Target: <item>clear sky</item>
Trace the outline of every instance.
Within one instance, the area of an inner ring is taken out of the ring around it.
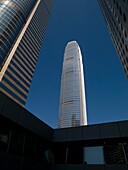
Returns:
[[[72,40],[76,40],[81,48],[83,58],[84,70],[84,74],[86,86],[86,93],[88,112],[88,124],[93,124],[106,122],[113,121],[128,120],[128,81],[125,76],[122,66],[111,39],[108,32],[103,16],[99,7],[97,0],[55,0],[54,4],[46,32],[45,37],[39,57],[28,97],[28,99],[25,107],[28,110],[52,127],[57,129],[58,113],[59,109],[60,87],[63,58],[64,50],[67,43]]]

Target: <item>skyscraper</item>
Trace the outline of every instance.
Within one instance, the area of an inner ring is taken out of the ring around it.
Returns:
[[[120,58],[120,60],[122,64],[123,68],[127,78],[128,80],[128,0],[98,0],[100,6],[106,22],[108,29],[115,46],[117,52]]]
[[[103,147],[104,156],[106,164],[123,164],[128,163],[128,143],[117,143],[119,144],[108,145]]]
[[[58,126],[59,128],[68,127],[72,127],[76,126],[85,125],[87,124],[86,102],[85,97],[84,78],[83,68],[81,51],[79,46],[77,42],[76,41],[72,41],[68,43],[65,49],[62,74],[61,81],[60,104],[58,119]]]
[[[1,0],[0,3],[0,91],[1,91],[18,103],[22,106],[24,106],[26,102],[27,97],[37,61],[40,49],[41,49],[43,39],[45,31],[53,0],[23,0],[25,1],[17,0]]]

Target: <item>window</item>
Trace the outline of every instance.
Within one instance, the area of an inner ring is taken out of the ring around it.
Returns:
[[[123,32],[123,26],[121,22],[121,29]]]
[[[66,147],[67,146],[54,146],[54,149],[53,147],[52,152],[54,156],[54,163],[57,164],[65,164],[67,162],[67,158],[68,150]]]
[[[126,39],[127,37],[127,33],[125,29],[124,34]]]
[[[122,17],[122,11],[121,7],[119,7],[120,14]]]
[[[116,4],[118,10],[119,7],[118,2]]]
[[[104,146],[104,155],[106,164],[125,164],[127,161],[127,155],[126,155],[128,147],[127,143],[121,143],[114,145],[110,145]]]
[[[122,42],[124,45],[124,40],[122,36]]]
[[[82,164],[83,163],[84,149],[83,147],[68,147],[67,158],[67,163],[70,164]]]
[[[6,152],[8,147],[9,135],[9,130],[1,126],[0,127],[0,151],[2,151]]]
[[[120,25],[120,19],[118,17],[118,22]]]
[[[128,48],[126,44],[125,46],[126,52],[128,52]]]
[[[28,135],[25,139],[25,156],[27,157],[34,158],[36,153],[36,144],[34,140],[29,136]]]
[[[24,135],[20,134],[19,132],[13,131],[12,130],[11,137],[9,148],[9,152],[15,154],[22,155],[23,154],[24,140]]]
[[[126,21],[126,16],[124,12],[123,14],[123,19],[125,23]]]
[[[123,53],[125,56],[125,52],[123,48]]]

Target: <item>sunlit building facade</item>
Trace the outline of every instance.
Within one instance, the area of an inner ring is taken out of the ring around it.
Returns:
[[[27,97],[37,61],[39,53],[41,48],[44,35],[48,19],[52,5],[52,0],[23,0],[25,1],[17,0],[1,0],[0,3],[0,90],[12,99],[18,103],[22,106],[24,106],[26,102]]]
[[[65,49],[63,65],[61,81],[60,103],[59,108],[58,123],[58,127],[60,128],[69,127],[73,127],[87,124],[87,120],[86,103],[85,97],[84,78],[83,67],[81,51],[79,46],[77,42],[76,41],[72,41],[68,43]]]
[[[119,56],[121,62],[126,76],[128,80],[128,0],[98,0],[100,6],[106,22],[108,29],[114,44],[117,52]]]

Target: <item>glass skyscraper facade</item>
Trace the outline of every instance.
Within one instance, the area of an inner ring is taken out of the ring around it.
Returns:
[[[44,35],[50,12],[52,6],[53,0],[1,0],[0,3],[0,91],[1,91],[18,103],[22,106],[24,106],[26,102],[27,97],[37,61],[39,53],[41,48]]]
[[[98,0],[100,6],[106,22],[108,29],[114,44],[117,52],[119,56],[121,62],[126,76],[128,80],[128,0]]]
[[[61,81],[60,103],[59,108],[58,122],[58,126],[59,128],[70,127],[78,126],[87,124],[86,102],[85,97],[84,78],[83,68],[81,51],[79,46],[77,42],[76,41],[72,41],[68,43],[65,49],[63,65]]]

